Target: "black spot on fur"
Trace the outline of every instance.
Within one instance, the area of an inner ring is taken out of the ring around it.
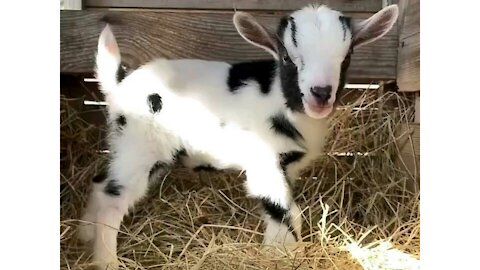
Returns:
[[[178,159],[178,157],[183,156],[188,156],[187,152],[186,152],[185,148],[180,148],[179,150],[178,148],[174,154],[173,153],[174,159]]]
[[[269,216],[274,220],[279,223],[283,223],[284,224],[289,228],[292,233],[292,234],[295,239],[295,241],[298,241],[299,236],[295,231],[292,226],[292,222],[290,216],[289,210],[284,208],[277,203],[271,201],[270,199],[266,198],[261,198],[262,203],[263,207]]]
[[[205,164],[207,165],[202,165],[194,167],[193,170],[193,171],[197,172],[202,171],[218,171],[217,168],[214,167],[209,164]]]
[[[283,170],[286,171],[288,165],[292,163],[296,162],[300,160],[304,157],[305,153],[304,152],[296,151],[290,151],[292,152],[282,153],[280,155],[280,165]]]
[[[276,133],[282,135],[295,141],[299,139],[303,140],[303,136],[301,134],[290,121],[286,118],[284,114],[280,113],[276,115],[271,117],[270,120],[272,126],[271,127]]]
[[[296,241],[298,241],[298,237],[295,231],[293,230],[289,213],[289,210],[284,208],[277,203],[271,201],[270,199],[266,198],[261,198],[261,201],[264,208],[266,212],[271,218],[279,223],[282,223],[286,225],[291,231]]]
[[[94,177],[93,176],[92,182],[95,183],[102,183],[107,177],[107,176],[105,172],[102,172],[100,173]]]
[[[296,33],[297,31],[296,24],[293,17],[289,17],[289,19],[291,26],[292,37],[292,41],[295,47],[297,47]]]
[[[147,99],[148,99],[148,104],[150,108],[150,110],[153,114],[157,113],[161,110],[162,106],[162,99],[160,95],[156,93],[152,94],[150,94]]]
[[[117,83],[120,83],[126,76],[126,71],[122,65],[120,64],[117,69],[116,73],[116,77]]]
[[[246,62],[234,64],[230,67],[229,74],[227,81],[230,91],[233,93],[240,88],[246,84],[248,80],[254,80],[260,85],[260,89],[263,94],[269,94],[270,88],[274,74],[275,68],[275,62],[271,60],[265,60],[263,61],[258,61]]]
[[[123,189],[123,186],[118,184],[118,181],[116,180],[109,180],[107,184],[104,189],[104,193],[111,196],[120,196],[121,192],[121,189]]]
[[[149,179],[152,180],[155,175],[156,174],[161,171],[163,170],[167,170],[169,167],[169,165],[163,162],[159,161],[152,166],[152,167],[149,172]]]
[[[279,222],[279,223],[287,221],[289,224],[289,217],[287,216],[288,212],[288,209],[286,209],[279,205],[278,203],[274,202],[267,198],[261,198],[261,200],[262,204],[268,215],[273,219]]]
[[[339,19],[342,25],[342,26],[344,33],[343,38],[344,42],[346,38],[346,33],[348,28],[351,32],[351,19],[350,17],[340,16],[339,15]]]
[[[126,117],[123,115],[119,115],[116,119],[115,121],[118,127],[122,127],[126,125],[127,123]]]

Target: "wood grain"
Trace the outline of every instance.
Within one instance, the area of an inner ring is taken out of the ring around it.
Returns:
[[[404,16],[403,20],[402,29],[400,33],[400,40],[402,40],[420,32],[420,0],[408,0],[407,2],[406,0],[406,5],[404,11]]]
[[[400,91],[405,92],[409,92],[420,91],[420,5],[419,0],[404,0],[402,4],[402,12],[403,16],[399,25],[401,25],[399,41],[397,72],[397,83]]]
[[[420,91],[420,34],[418,33],[404,39],[401,43],[398,53],[397,76],[397,82],[400,92],[411,92]]]
[[[327,5],[332,8],[343,11],[368,12],[376,12],[382,8],[382,1],[378,0],[325,0],[321,1],[303,0],[280,0],[276,1],[266,0],[86,0],[86,7],[119,8],[165,8],[172,9],[176,8],[187,9],[205,9],[232,10],[235,8],[238,10],[295,10],[315,2]]]
[[[82,11],[61,11],[61,72],[92,72],[94,65],[94,58],[98,37],[106,22],[110,23],[119,44],[122,55],[122,61],[126,66],[134,68],[156,57],[164,57],[169,59],[188,58],[194,58],[232,62],[247,60],[271,58],[267,53],[243,40],[235,30],[232,21],[233,12],[203,12],[194,13],[176,12],[132,11],[125,12],[119,11],[99,11],[86,10]],[[363,46],[355,51],[349,72],[350,82],[370,82],[376,80],[389,80],[395,78],[398,40],[396,26],[386,36],[370,45]],[[270,28],[274,29],[282,13],[278,14],[270,14],[263,12],[252,13]],[[357,14],[354,18],[365,17],[365,14]]]

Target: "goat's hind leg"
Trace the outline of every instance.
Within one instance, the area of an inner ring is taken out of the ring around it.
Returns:
[[[148,151],[149,147],[142,145],[130,142],[130,145],[126,144],[119,145],[130,146],[126,149],[119,148],[115,151],[109,166],[108,174],[102,180],[98,179],[94,184],[92,192],[84,216],[87,221],[94,222],[94,226],[87,227],[79,234],[86,240],[92,240],[93,244],[93,260],[96,265],[103,269],[114,269],[118,266],[117,255],[117,236],[123,217],[128,213],[128,209],[146,194],[149,181],[153,169],[161,167],[159,164],[170,165],[173,159],[173,150],[169,149],[154,152]]]

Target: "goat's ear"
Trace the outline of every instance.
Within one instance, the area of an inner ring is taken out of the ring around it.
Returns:
[[[99,53],[102,52],[106,51],[109,55],[113,57],[117,60],[119,61],[120,59],[120,53],[118,45],[114,35],[109,25],[107,24],[101,33],[99,38],[98,45],[98,49]]]
[[[397,5],[391,5],[384,8],[373,15],[369,18],[360,22],[354,23],[352,28],[353,40],[353,46],[356,47],[370,43],[380,38],[390,31],[390,30],[398,18],[399,10]]]
[[[261,24],[252,16],[245,12],[235,12],[233,19],[234,24],[238,32],[245,40],[254,45],[260,47],[264,49],[278,59],[278,49],[276,41],[275,35],[272,33]]]

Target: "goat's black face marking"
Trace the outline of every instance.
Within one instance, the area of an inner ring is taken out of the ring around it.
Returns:
[[[280,165],[283,171],[285,172],[287,169],[288,165],[289,165],[300,160],[304,157],[305,153],[304,152],[296,151],[290,151],[292,152],[282,153],[280,155]]]
[[[126,117],[123,115],[119,115],[115,120],[116,123],[119,128],[120,126],[120,128],[126,125],[127,123]]]
[[[286,106],[293,111],[304,113],[304,106],[302,100],[303,95],[299,87],[298,82],[298,71],[297,67],[293,62],[290,57],[282,41],[284,37],[285,30],[288,25],[288,19],[289,18],[285,17],[280,20],[279,26],[277,30],[277,37],[278,35],[277,43],[278,51],[280,60],[278,62],[278,66],[280,78],[282,89],[283,94],[286,100]]]
[[[338,94],[344,87],[346,82],[346,74],[350,64],[351,56],[353,53],[353,45],[351,45],[349,50],[347,54],[342,62],[341,66],[341,70],[338,88],[337,91]]]
[[[148,99],[148,104],[150,108],[150,112],[154,114],[159,112],[161,110],[162,106],[162,99],[160,95],[156,93],[152,94],[150,94],[147,99]]]
[[[350,64],[351,56],[353,53],[353,44],[351,44],[348,52],[341,64],[341,69],[339,83],[337,91],[338,94],[344,87],[346,82],[346,74]],[[343,40],[345,41],[346,37],[347,29],[352,33],[351,17],[341,16],[339,16],[340,24],[341,22],[344,33]]]
[[[301,134],[290,121],[286,118],[284,114],[280,113],[270,118],[271,125],[271,129],[272,129],[277,133],[295,141],[299,139],[303,140],[303,136]]]
[[[270,88],[272,81],[274,75],[275,65],[274,61],[253,61],[251,62],[246,62],[233,64],[230,68],[227,83],[229,87],[230,92],[234,93],[241,87],[246,85],[248,80],[254,80],[259,84],[261,92],[266,95],[270,92]]]
[[[292,41],[295,47],[297,47],[296,33],[297,31],[296,25],[295,21],[293,17],[289,17],[289,19],[291,26],[292,37]]]
[[[107,177],[106,173],[104,172],[102,172],[100,173],[94,177],[93,176],[92,182],[98,184],[103,182]]]
[[[343,41],[347,40],[346,39],[346,33],[348,28],[351,32],[351,17],[339,16],[340,23],[342,24],[343,32],[344,30],[343,37]]]
[[[104,189],[104,193],[110,196],[112,196],[117,197],[121,195],[121,191],[123,188],[123,186],[119,184],[117,180],[109,180]]]
[[[116,77],[117,83],[120,83],[126,76],[126,71],[122,65],[120,64],[117,69],[116,73]]]

